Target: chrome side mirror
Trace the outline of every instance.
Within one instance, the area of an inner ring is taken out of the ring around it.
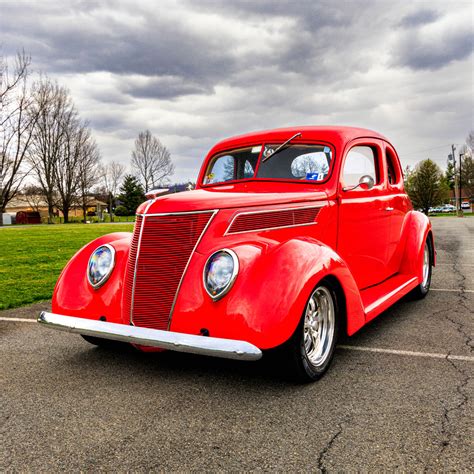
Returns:
[[[375,183],[375,182],[372,176],[368,175],[363,175],[359,180],[358,184],[354,186],[348,187],[343,188],[343,191],[350,191],[360,187],[361,189],[368,190],[374,187]]]

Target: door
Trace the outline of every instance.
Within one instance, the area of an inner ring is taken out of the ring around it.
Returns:
[[[380,283],[391,275],[391,271],[388,267],[388,259],[387,244],[390,238],[390,224],[391,216],[389,199],[387,195],[382,157],[383,153],[382,142],[378,140],[358,140],[351,143],[343,158],[340,177],[339,190],[339,218],[337,252],[344,259],[354,277],[360,290]],[[366,187],[358,187],[351,189],[359,183],[359,179],[365,175],[370,175],[374,180],[375,184],[370,190]]]
[[[387,193],[389,197],[389,211],[392,215],[390,225],[390,235],[387,247],[388,257],[388,265],[392,274],[397,273],[400,269],[404,246],[403,235],[403,228],[407,212],[411,209],[411,205],[404,189],[403,180],[403,176],[397,155],[393,147],[389,144],[385,142],[384,147]]]

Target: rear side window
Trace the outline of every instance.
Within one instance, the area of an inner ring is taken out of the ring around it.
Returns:
[[[379,176],[376,156],[373,148],[368,146],[354,146],[348,153],[345,160],[342,178],[343,182],[343,185],[348,187],[357,185],[359,182],[361,177],[365,175],[370,175],[377,184],[379,180]]]
[[[399,176],[397,172],[398,167],[396,165],[396,158],[393,153],[390,149],[386,148],[386,155],[387,171],[388,183],[392,185],[396,185],[399,181]]]

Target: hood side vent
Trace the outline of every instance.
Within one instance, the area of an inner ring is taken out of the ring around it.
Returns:
[[[233,234],[258,231],[315,224],[317,216],[320,210],[321,206],[315,206],[311,207],[306,207],[266,211],[256,211],[240,213],[235,216],[225,234]]]

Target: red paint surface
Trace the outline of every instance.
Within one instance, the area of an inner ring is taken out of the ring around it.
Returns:
[[[245,340],[263,349],[278,346],[290,337],[302,315],[307,299],[318,282],[328,277],[338,282],[344,293],[348,334],[352,334],[410,290],[420,282],[424,242],[432,233],[428,218],[413,209],[403,187],[402,171],[394,149],[383,136],[367,130],[343,127],[300,127],[254,133],[225,140],[214,146],[204,161],[199,177],[197,190],[163,196],[141,205],[137,212],[146,216],[138,260],[136,255],[139,235],[119,233],[104,236],[81,249],[65,268],[58,281],[53,298],[53,311],[62,314],[94,319],[104,316],[111,322],[130,324],[133,275],[137,275],[134,303],[134,324],[162,329],[169,324],[172,331],[197,334],[205,327],[211,336]],[[298,131],[303,135],[294,142],[326,144],[333,149],[332,166],[327,181],[315,183],[280,180],[257,179],[207,186],[201,184],[209,160],[217,153],[236,147],[269,143],[281,143]],[[378,150],[380,180],[374,188],[343,191],[340,176],[345,157],[350,148],[358,144],[369,144]],[[239,258],[240,270],[232,289],[220,300],[213,302],[203,287],[202,270],[209,255],[222,248],[233,249]],[[86,269],[90,253],[102,243],[110,243],[116,250],[116,265],[111,276],[104,286],[95,291],[87,282]],[[151,217],[150,214],[180,213],[218,210],[193,252],[197,240],[208,219],[208,214],[192,214],[171,218]],[[389,184],[385,153],[388,148],[395,157],[395,172],[399,182]],[[171,309],[176,294],[175,307]]]

